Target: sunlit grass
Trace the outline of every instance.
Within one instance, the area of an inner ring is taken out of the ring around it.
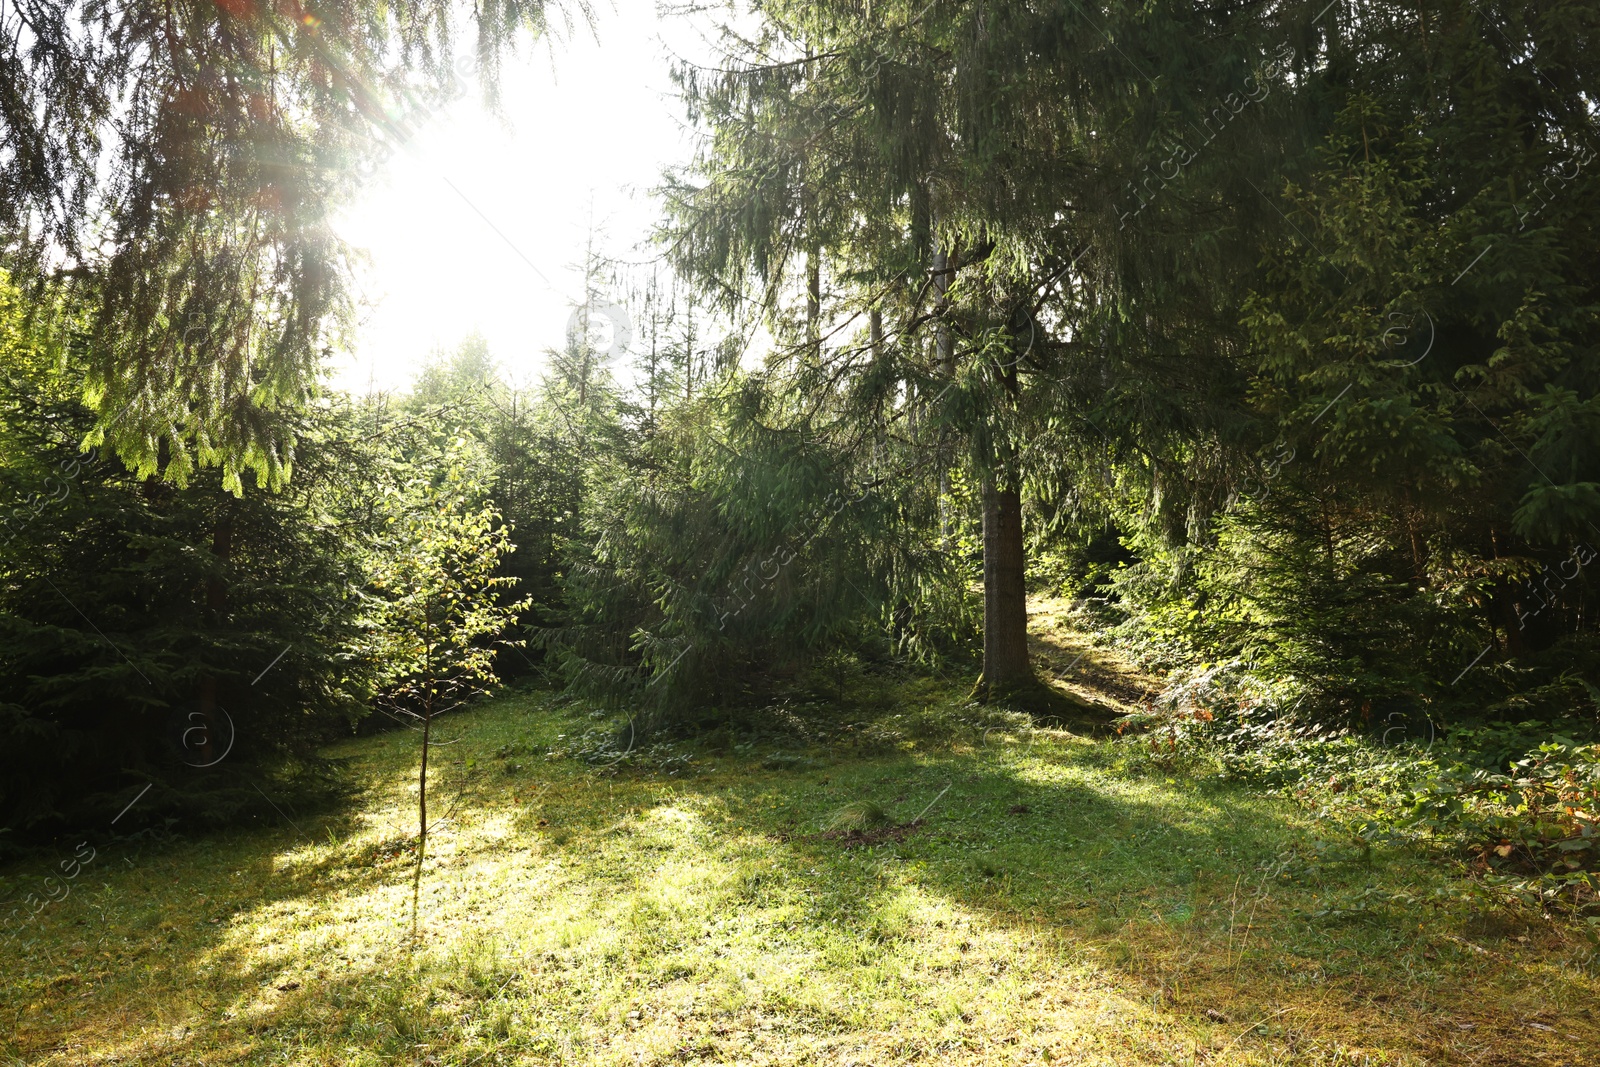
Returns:
[[[451,722],[464,739],[445,753],[432,805],[449,819],[430,835],[416,942],[410,940],[415,738],[404,732],[342,744],[367,790],[346,814],[271,831],[162,846],[108,843],[71,897],[47,909],[1,950],[0,1056],[27,1064],[995,1063],[1314,1064],[1472,1062],[1583,1063],[1597,1044],[1588,946],[1570,931],[1476,914],[1447,873],[1401,854],[1312,849],[1306,819],[1274,800],[1128,763],[1128,748],[1051,731],[978,731],[939,725],[952,703],[879,722],[871,750],[775,761],[758,745],[743,755],[698,753],[686,771],[602,770],[543,754],[588,723],[542,694],[508,697]],[[1438,905],[1401,905],[1385,895],[1400,891]]]

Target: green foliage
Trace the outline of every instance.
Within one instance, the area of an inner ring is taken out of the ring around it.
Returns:
[[[463,488],[474,505],[491,504],[511,536],[516,551],[500,553],[495,577],[515,580],[510,584],[493,586],[502,604],[520,600],[517,625],[527,627],[556,625],[566,618],[561,582],[575,554],[589,455],[606,447],[616,424],[616,396],[603,374],[588,383],[586,400],[580,403],[570,381],[556,375],[535,390],[514,388],[505,383],[483,339],[472,335],[450,353],[439,353],[422,371],[409,394],[393,405],[406,417],[407,434],[396,442],[395,461],[409,471],[427,471],[434,481],[447,469],[457,469],[471,484]],[[519,675],[542,667],[521,645],[511,645],[514,654],[496,667],[502,675]]]
[[[440,420],[389,410],[381,398],[360,407],[333,401],[295,418],[297,476],[274,491],[246,471],[236,494],[212,471],[180,485],[78,447],[94,423],[74,388],[82,373],[75,322],[0,286],[0,484],[6,498],[0,560],[0,824],[28,838],[112,817],[139,795],[119,827],[223,825],[338,792],[338,778],[314,759],[315,749],[366,717],[378,695],[405,706],[442,696],[451,704],[488,678],[489,638],[528,606],[506,595],[516,578],[495,573],[512,548],[475,472],[489,464],[488,451],[471,438],[439,434]]]
[[[1400,826],[1426,834],[1466,855],[1490,885],[1506,891],[1528,904],[1588,914],[1600,925],[1600,745],[1582,745],[1560,738],[1543,743],[1503,773],[1480,767],[1451,766],[1396,799]]]
[[[1457,864],[1473,876],[1489,900],[1600,919],[1600,758],[1600,728],[1592,718],[1506,724],[1490,719],[1446,728],[1411,711],[1394,711],[1360,729],[1329,729],[1298,708],[1276,703],[1272,691],[1231,664],[1192,674],[1174,683],[1144,712],[1127,718],[1125,743],[1134,761],[1169,774],[1179,769],[1201,781],[1212,774],[1249,781],[1293,797],[1314,812],[1330,840],[1344,840],[1369,857],[1377,845],[1416,847]],[[1562,731],[1571,731],[1592,740],[1576,741]]]
[[[593,554],[574,564],[566,584],[575,618],[570,625],[545,633],[579,691],[628,712],[644,735],[667,723],[695,718],[694,709],[755,704],[821,661],[832,648],[877,659],[896,653],[933,661],[957,647],[951,639],[970,618],[966,591],[950,578],[960,565],[923,540],[931,504],[923,483],[897,478],[894,452],[861,449],[841,427],[820,425],[784,401],[768,381],[730,373],[698,398],[666,407],[630,447],[597,455],[582,516]]]
[[[327,349],[346,340],[349,254],[330,223],[335,210],[360,186],[360,170],[414,133],[401,114],[463,92],[453,65],[457,23],[453,5],[424,0],[383,3],[165,3],[26,0],[12,8],[0,38],[0,85],[6,148],[0,156],[0,265],[14,267],[30,286],[64,282],[85,309],[87,401],[96,414],[91,443],[107,445],[141,478],[157,473],[181,486],[204,467],[221,467],[223,488],[241,494],[246,470],[264,487],[276,489],[292,468],[297,412],[312,400]],[[544,0],[506,0],[475,16],[475,61],[492,102],[501,55],[521,37],[544,29]]]
[[[0,567],[0,824],[35,833],[113,816],[147,782],[159,786],[121,825],[133,829],[165,814],[218,824],[261,806],[260,794],[238,777],[237,767],[259,774],[310,756],[315,745],[363,716],[375,680],[369,663],[351,654],[360,624],[360,562],[349,532],[360,525],[346,481],[353,451],[339,439],[352,429],[347,411],[326,408],[298,421],[301,475],[292,491],[264,492],[246,475],[247,493],[236,497],[213,475],[182,488],[132,472],[114,459],[78,451],[93,417],[76,399],[77,353],[25,329],[16,303],[1,306],[0,480],[10,507]],[[204,752],[189,747],[195,729],[205,733]]]
[[[864,439],[912,447],[939,487],[906,486],[938,507],[938,545],[965,553],[962,482],[1020,484],[1026,492],[1034,578],[1110,596],[1124,627],[1163,667],[1235,659],[1303,699],[1302,714],[1356,728],[1395,714],[1460,719],[1552,683],[1557,643],[1592,660],[1592,574],[1560,561],[1588,557],[1600,456],[1593,449],[1597,288],[1587,243],[1596,229],[1590,151],[1595,65],[1569,42],[1595,30],[1593,9],[1570,1],[1544,11],[1452,3],[1436,12],[1299,5],[1198,14],[1180,5],[880,5],[871,10],[771,0],[717,69],[678,68],[690,114],[706,131],[705,153],[668,186],[666,239],[679,272],[734,311],[760,310],[779,338],[771,386]]]
[[[408,485],[390,517],[385,549],[374,560],[366,581],[376,602],[371,633],[362,651],[376,666],[382,701],[407,713],[427,718],[457,708],[495,681],[494,663],[503,632],[527,604],[498,602],[495,591],[515,585],[515,579],[496,575],[501,557],[514,550],[508,532],[489,505],[473,506],[476,488],[463,468],[447,468],[437,484],[427,482]]]
[[[1568,269],[1576,230],[1524,230],[1519,175],[1539,172],[1590,130],[1556,99],[1566,90],[1541,80],[1532,99],[1524,75],[1502,61],[1502,49],[1523,33],[1545,55],[1554,23],[1524,24],[1472,9],[1427,43],[1427,66],[1410,54],[1369,72],[1352,51],[1358,41],[1391,41],[1402,28],[1382,14],[1328,34],[1329,56],[1349,54],[1351,77],[1302,173],[1282,183],[1290,226],[1266,243],[1265,269],[1237,305],[1245,334],[1231,412],[1213,442],[1203,435],[1115,480],[1109,507],[1138,561],[1115,579],[1129,633],[1144,638],[1168,663],[1238,657],[1252,670],[1293,687],[1326,722],[1356,725],[1400,711],[1458,718],[1507,699],[1515,687],[1546,685],[1561,668],[1540,655],[1559,641],[1586,663],[1593,631],[1580,619],[1592,582],[1571,546],[1594,535],[1584,503],[1595,457],[1576,443],[1597,385],[1589,356],[1595,343],[1594,284],[1587,267]],[[1441,99],[1418,89],[1457,62],[1483,75]],[[1593,215],[1584,193],[1563,187],[1563,198],[1545,205],[1585,229]],[[1535,676],[1468,668],[1492,644],[1486,666],[1513,656]],[[1540,134],[1516,141],[1481,125],[1490,113]],[[1554,575],[1567,554],[1579,561]],[[1182,508],[1182,522],[1160,520]]]

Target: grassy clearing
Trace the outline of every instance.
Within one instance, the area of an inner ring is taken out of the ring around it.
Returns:
[[[430,839],[418,946],[409,945],[415,737],[403,732],[339,745],[366,791],[346,814],[282,829],[162,845],[107,841],[69,896],[21,926],[1,950],[0,1063],[69,1064],[955,1063],[1252,1064],[1590,1064],[1600,1033],[1590,946],[1563,930],[1474,912],[1447,873],[1407,856],[1321,841],[1295,809],[1224,783],[1181,781],[1129,762],[1131,747],[1051,731],[960,726],[958,699],[924,690],[899,711],[844,732],[854,749],[730,745],[640,766],[594,768],[562,755],[593,719],[545,694],[509,695],[449,723],[463,739],[445,753],[435,803],[449,818]]]

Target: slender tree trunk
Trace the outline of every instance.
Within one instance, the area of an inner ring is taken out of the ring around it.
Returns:
[[[423,723],[423,732],[419,779],[419,868],[425,847],[427,834],[427,778],[432,716],[431,708],[425,712]]]
[[[932,263],[933,276],[934,308],[937,314],[935,325],[935,357],[940,376],[948,381],[955,377],[954,336],[946,317],[950,304],[947,293],[951,283],[954,261],[941,247],[934,252]],[[942,544],[948,544],[952,536],[949,508],[950,482],[948,469],[941,466],[939,476],[940,539]]]
[[[1027,694],[1035,697],[1043,687],[1033,675],[1028,648],[1024,542],[1021,500],[1020,457],[1004,429],[993,440],[992,467],[984,475],[982,483],[982,517],[984,594],[984,656],[978,694],[988,701]],[[1020,385],[1015,357],[993,367],[997,401],[1013,410],[1020,399]]]
[[[1025,564],[1020,491],[1013,487],[1000,487],[992,475],[983,479],[983,525],[984,631],[983,667],[978,689],[987,700],[1035,687],[1037,683],[1032,672],[1027,643]]]
[[[807,281],[806,331],[808,348],[811,359],[820,364],[820,351],[821,347],[820,332],[821,287],[820,274],[820,250],[814,246],[807,250],[806,271]]]
[[[419,778],[419,837],[413,883],[413,913],[412,938],[415,943],[419,933],[420,909],[420,886],[424,865],[427,833],[427,778],[432,719],[435,711],[435,689],[437,680],[432,669],[432,655],[435,637],[432,615],[434,606],[430,600],[425,606],[425,650],[423,680],[426,687],[422,710],[423,729]]]
[[[820,249],[816,234],[817,211],[816,206],[816,195],[810,183],[809,161],[803,165],[801,174],[802,196],[802,224],[806,231],[806,337],[807,353],[814,366],[820,366],[821,344],[820,335],[821,279]],[[811,50],[807,49],[807,59],[811,59]]]
[[[942,374],[947,377],[953,377],[955,369],[954,360],[954,337],[944,314],[949,310],[950,302],[947,294],[952,282],[955,265],[954,258],[941,248],[935,251],[932,262],[934,303],[934,309],[937,315],[935,326],[936,362]]]
[[[693,400],[695,349],[694,304],[691,300],[686,302],[686,316],[687,322],[684,359],[685,365],[685,372],[686,400]]]
[[[431,694],[424,703],[421,763],[419,778],[419,837],[413,883],[413,913],[412,938],[416,939],[419,929],[420,905],[420,883],[422,878],[427,836],[427,778],[433,708]]]

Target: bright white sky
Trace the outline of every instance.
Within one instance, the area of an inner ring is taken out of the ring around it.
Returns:
[[[650,193],[665,167],[688,160],[693,145],[668,76],[669,54],[707,60],[710,18],[657,17],[655,0],[615,0],[615,10],[598,4],[593,32],[575,29],[565,41],[539,45],[505,68],[502,88],[507,124],[489,116],[480,107],[476,87],[430,119],[416,137],[377,171],[364,198],[341,215],[338,228],[345,239],[371,256],[355,290],[367,299],[353,354],[332,364],[333,384],[357,392],[405,387],[436,347],[451,348],[474,329],[487,337],[491,352],[510,380],[528,382],[541,371],[545,349],[561,347],[570,310],[582,293],[580,265],[590,216],[606,233],[600,249],[613,257],[637,260],[652,254],[641,245],[659,211]]]

